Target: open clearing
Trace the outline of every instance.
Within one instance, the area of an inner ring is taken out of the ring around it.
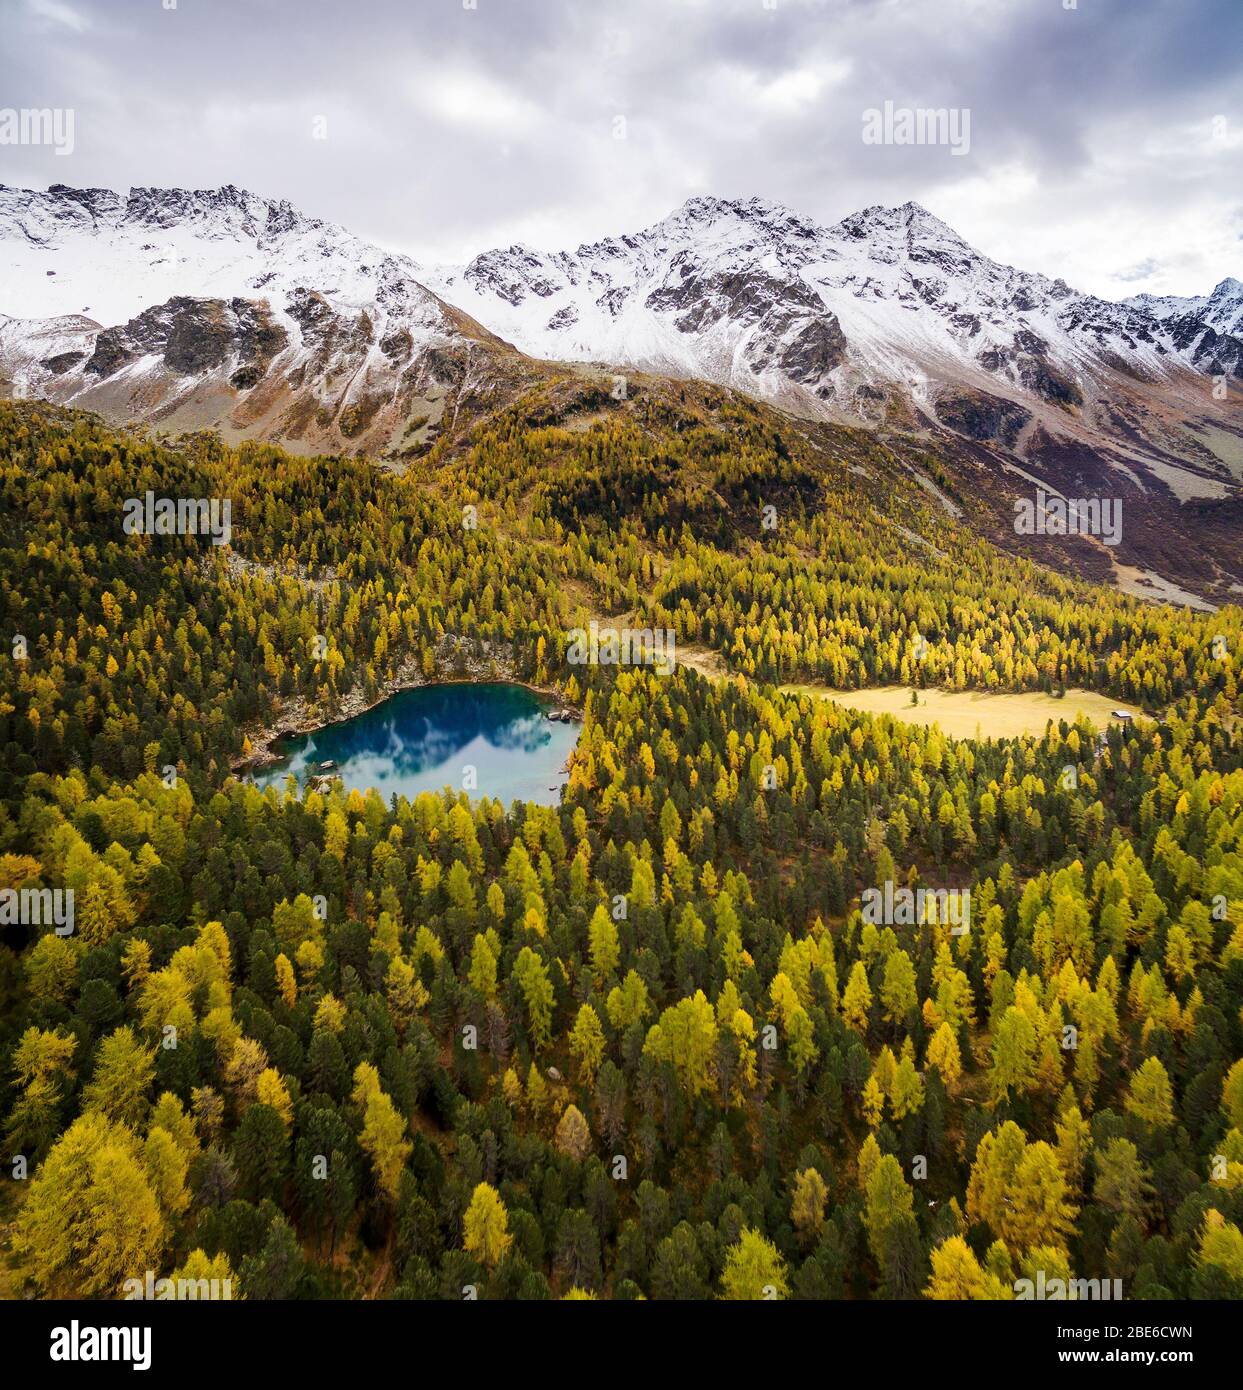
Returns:
[[[677,645],[676,658],[679,665],[689,666],[708,678],[714,680],[724,680],[729,678],[730,672],[722,656],[712,649],[700,646],[681,643]]]
[[[854,690],[839,690],[815,684],[791,683],[779,687],[785,692],[827,698],[852,709],[875,714],[890,714],[908,723],[924,726],[936,724],[950,737],[976,739],[1001,738],[1043,734],[1049,720],[1073,722],[1083,714],[1100,730],[1112,721],[1115,708],[1139,716],[1138,708],[1101,694],[1077,688],[1068,688],[1063,698],[1041,692],[1014,692],[948,691],[935,688],[918,690],[918,706],[911,704],[911,686],[893,685]],[[728,679],[730,674],[721,654],[699,645],[678,645],[677,661],[716,681]]]
[[[1136,715],[1137,709],[1096,693],[1069,687],[1063,699],[1041,692],[999,692],[918,690],[919,705],[912,706],[910,686],[889,686],[844,691],[809,685],[791,684],[781,688],[792,693],[818,695],[859,711],[890,714],[906,722],[926,726],[936,723],[946,734],[958,738],[1000,738],[1043,733],[1049,719],[1073,721],[1083,713],[1100,729],[1110,722],[1113,709],[1125,709]]]

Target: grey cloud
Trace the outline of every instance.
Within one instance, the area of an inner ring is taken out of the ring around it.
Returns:
[[[1233,0],[1082,0],[1070,11],[1058,0],[936,0],[932,3],[831,0],[572,0],[480,0],[472,11],[451,0],[215,0],[184,0],[172,11],[151,0],[0,0],[6,43],[0,57],[0,103],[75,108],[77,145],[70,159],[40,148],[0,147],[0,180],[11,183],[242,185],[280,197],[422,259],[452,258],[517,238],[561,246],[646,225],[697,192],[770,197],[826,221],[871,203],[918,200],[955,211],[967,238],[986,237],[989,254],[1045,255],[1033,268],[1059,273],[1058,243],[1071,239],[1083,273],[1104,278],[1146,260],[1187,276],[1206,274],[1213,247],[1178,248],[1173,209],[1202,203],[1205,222],[1232,236],[1228,199],[1243,170],[1243,154],[1231,140],[1172,159],[1161,147],[1217,114],[1242,130],[1243,7]],[[971,151],[960,160],[943,148],[867,146],[861,139],[861,112],[885,102],[971,109]],[[988,200],[988,183],[1017,168],[1026,180],[1023,204],[1009,213]],[[1117,226],[1142,227],[1155,244],[1117,248]],[[326,117],[328,139],[312,139],[314,117]],[[614,117],[626,117],[626,140],[613,139]],[[1032,223],[1049,225],[1044,243]]]

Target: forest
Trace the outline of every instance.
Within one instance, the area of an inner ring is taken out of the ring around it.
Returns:
[[[809,427],[717,387],[637,379],[623,401],[568,370],[424,455],[387,466],[199,434],[163,441],[45,404],[0,402],[0,890],[73,890],[76,922],[4,925],[0,955],[0,1296],[121,1298],[130,1278],[225,1279],[241,1299],[1012,1299],[1036,1280],[1118,1280],[1129,1300],[1243,1298],[1243,608],[1203,613],[1143,602],[1000,551],[946,513],[914,474],[936,461],[898,457],[862,432]],[[452,678],[472,662],[561,695],[584,716],[560,805],[504,804],[453,790],[390,802],[354,789],[255,788],[244,771],[264,736],[297,708],[330,718],[351,691],[371,701],[393,680]],[[782,686],[848,689],[887,683],[958,690],[1095,690],[1134,705],[1141,717],[1102,728],[1063,718],[1030,738],[963,740]],[[569,632],[592,619],[674,631],[679,650],[710,656],[720,673],[569,663]],[[232,541],[125,531],[125,502],[155,496],[230,499]],[[970,929],[865,921],[860,895],[885,884],[970,891]]]

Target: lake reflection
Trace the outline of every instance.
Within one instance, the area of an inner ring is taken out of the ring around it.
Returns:
[[[329,771],[349,789],[377,789],[386,801],[394,794],[411,798],[424,791],[465,790],[472,796],[496,797],[506,804],[516,799],[548,805],[557,804],[566,777],[562,770],[578,738],[580,724],[548,721],[548,704],[523,687],[501,682],[424,686],[398,693],[355,718],[280,742],[277,748],[285,760],[254,774],[258,787],[282,786],[291,772],[303,786],[326,761],[337,764]],[[468,766],[475,769],[475,787],[463,786]]]

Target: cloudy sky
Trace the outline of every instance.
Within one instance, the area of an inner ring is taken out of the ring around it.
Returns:
[[[17,186],[238,185],[281,198],[423,261],[452,260],[517,240],[553,250],[648,225],[696,194],[768,197],[827,223],[869,204],[919,200],[988,255],[1114,298],[1144,290],[1201,294],[1227,274],[1243,277],[1243,0],[349,0],[0,0],[0,109],[73,108],[74,152],[0,143],[0,182]],[[970,115],[970,148],[864,143],[863,113],[891,101],[895,108],[960,108]]]

